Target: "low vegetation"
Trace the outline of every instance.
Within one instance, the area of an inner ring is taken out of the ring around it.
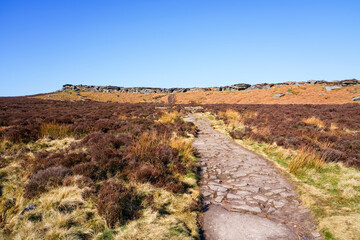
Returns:
[[[199,239],[198,217],[201,210],[200,195],[198,184],[197,163],[191,143],[196,133],[196,128],[193,124],[184,122],[182,118],[186,111],[201,111],[212,120],[214,126],[246,147],[272,160],[281,168],[289,173],[289,177],[295,182],[304,204],[314,212],[322,232],[327,239],[356,239],[360,234],[360,118],[360,104],[332,105],[204,105],[198,109],[196,105],[182,106],[173,104],[195,102],[228,101],[248,103],[250,99],[266,90],[255,90],[246,92],[197,92],[176,94],[171,105],[155,104],[160,101],[166,102],[168,98],[166,94],[150,95],[141,94],[117,96],[112,93],[60,93],[56,96],[44,95],[37,98],[0,98],[0,238],[9,239]],[[284,99],[303,97],[307,89],[294,87]],[[58,101],[39,99],[48,98],[63,100],[64,96],[76,101]],[[271,90],[265,100],[277,101],[284,100],[274,99]],[[90,101],[85,99],[96,99],[100,102]],[[331,103],[331,98],[323,103]]]
[[[197,174],[197,163],[191,143],[196,131],[194,124],[184,122],[178,108],[170,109],[161,105],[147,104],[127,104],[92,102],[62,102],[20,98],[2,98],[0,102],[0,149],[1,155],[0,178],[0,208],[2,213],[0,217],[0,238],[11,239],[193,239],[200,239],[197,218],[201,208]]]
[[[360,114],[360,105],[356,104],[346,104],[344,105],[206,105],[205,110],[216,114],[218,120],[221,120],[230,127],[229,133],[234,139],[250,138],[262,143],[272,144],[274,143],[285,148],[297,150],[306,149],[319,155],[324,161],[331,162],[342,162],[346,165],[360,169]]]
[[[358,105],[317,106],[313,105],[303,106],[269,106],[265,107],[260,105],[229,105],[215,106],[211,105],[204,108],[205,116],[210,118],[215,128],[233,138],[240,144],[254,151],[275,162],[277,166],[287,172],[300,193],[303,204],[313,211],[319,225],[319,229],[327,239],[358,239],[360,226],[360,190],[359,153],[360,149],[357,145],[360,137],[360,122],[359,115],[354,113],[360,110]],[[257,113],[248,115],[250,111]]]

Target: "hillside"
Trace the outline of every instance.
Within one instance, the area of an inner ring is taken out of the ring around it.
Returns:
[[[104,102],[109,101],[123,103],[139,103],[143,102],[164,103],[168,104],[170,95],[172,103],[181,104],[187,104],[191,103],[202,104],[339,104],[354,103],[358,96],[360,96],[360,84],[358,80],[352,79],[347,80],[332,82],[319,81],[315,82],[290,83],[249,85],[245,84],[213,88],[194,88],[190,89],[184,88],[165,89],[143,88],[98,87],[90,86],[82,86],[64,85],[63,89],[58,92],[34,96],[38,98],[56,100],[68,100],[81,101],[92,100]]]

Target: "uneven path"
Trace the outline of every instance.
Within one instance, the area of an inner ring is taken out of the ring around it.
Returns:
[[[243,148],[224,135],[214,130],[208,120],[191,114],[186,120],[194,123],[200,131],[198,137],[193,144],[199,153],[202,167],[202,178],[201,189],[207,209],[204,214],[203,226],[204,236],[207,240],[225,240],[282,239],[321,239],[320,235],[316,230],[316,226],[312,220],[310,211],[300,205],[297,193],[292,185],[274,166],[271,162],[252,152]]]

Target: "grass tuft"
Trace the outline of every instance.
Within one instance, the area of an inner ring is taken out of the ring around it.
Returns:
[[[163,113],[161,117],[160,117],[158,121],[161,123],[173,123],[178,120],[181,120],[181,115],[178,111],[175,111],[171,112],[167,112]]]
[[[44,137],[50,137],[53,139],[58,139],[68,137],[73,135],[74,134],[73,130],[70,126],[61,124],[57,124],[57,123],[52,122],[50,123],[46,123],[41,125],[40,128],[41,135]]]
[[[302,148],[298,153],[291,161],[289,165],[289,171],[292,173],[298,173],[304,170],[312,168],[319,170],[323,168],[324,162],[324,160],[322,156],[318,153],[308,148]]]
[[[324,128],[325,126],[324,122],[320,120],[320,119],[313,116],[310,118],[306,118],[302,119],[302,123],[303,122],[310,125],[314,125],[318,127],[319,128]]]

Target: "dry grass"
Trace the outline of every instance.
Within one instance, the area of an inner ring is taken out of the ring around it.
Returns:
[[[194,149],[192,146],[192,139],[184,138],[180,138],[176,136],[174,136],[170,141],[169,143],[171,147],[177,149],[179,152],[180,157],[182,157],[183,163],[187,164],[188,163],[194,161],[195,161],[194,156]]]
[[[219,112],[219,116],[224,118],[227,119],[227,123],[229,126],[230,127],[236,129],[240,129],[244,128],[243,119],[243,118],[240,114],[240,113],[231,109],[228,109],[224,112]]]
[[[325,124],[319,119],[313,116],[314,117],[303,119],[302,118],[302,122],[306,123],[307,124],[317,126],[319,128],[324,128],[325,126]]]
[[[177,104],[187,104],[193,102],[200,104],[218,104],[222,103],[229,104],[335,104],[358,103],[352,101],[351,98],[356,96],[356,94],[352,93],[350,95],[348,91],[356,91],[356,87],[345,87],[336,91],[324,91],[323,86],[319,85],[309,85],[305,87],[293,85],[292,90],[297,94],[287,95],[280,98],[273,98],[274,88],[247,91],[221,92],[214,91],[206,92],[199,91],[199,92],[176,93]],[[285,94],[289,88],[288,86],[280,86],[276,88],[276,92],[283,93]],[[165,102],[166,98],[164,97],[160,99]]]
[[[173,123],[177,120],[182,118],[181,114],[177,111],[172,111],[174,112],[164,112],[161,116],[158,121],[162,123]]]
[[[317,153],[314,151],[308,148],[303,148],[298,152],[296,156],[291,159],[289,166],[289,171],[292,173],[298,173],[301,171],[308,169],[313,168],[316,170],[320,170],[324,165],[324,160],[319,153]]]
[[[73,129],[68,125],[59,124],[52,122],[53,123],[48,123],[42,124],[40,128],[41,134],[44,137],[50,137],[54,139],[56,139],[68,137],[73,135]]]
[[[104,229],[104,220],[98,216],[96,211],[93,210],[94,206],[94,203],[90,201],[84,201],[82,197],[82,192],[84,191],[75,186],[68,186],[55,189],[45,194],[41,195],[41,197],[33,202],[37,207],[36,209],[27,213],[21,218],[15,217],[10,221],[10,225],[14,225],[16,232],[13,237],[13,239],[79,239],[83,236],[88,238],[95,233]],[[92,216],[92,221],[90,222],[86,219],[90,212]],[[69,209],[66,211],[61,211],[59,206],[65,206],[62,208]]]
[[[142,213],[142,217],[129,223],[121,229],[115,229],[117,233],[114,237],[114,239],[181,239],[198,239],[199,237],[198,228],[196,218],[196,213],[190,211],[189,206],[200,197],[200,192],[198,188],[193,188],[185,194],[179,195],[166,191],[162,189],[156,188],[149,184],[137,184],[136,187],[139,193],[153,196],[153,207],[144,209]]]
[[[156,132],[152,131],[153,132],[145,132],[141,135],[139,139],[135,141],[134,142],[131,146],[131,152],[134,153],[136,157],[142,159],[145,158],[149,153],[153,152],[151,150],[155,148],[158,144],[165,143],[166,141],[166,136],[158,136]],[[150,157],[152,156],[147,156]]]
[[[97,92],[89,91],[79,92],[80,96],[78,96],[72,91],[68,92],[59,92],[55,94],[50,94],[35,96],[35,98],[38,98],[52,100],[56,100],[79,101],[83,101],[90,100],[103,102],[112,101],[110,102],[129,103],[133,103],[148,102],[157,103],[161,102],[159,98],[166,95],[164,94],[157,94],[151,93],[153,94],[130,93],[115,93]]]
[[[3,139],[1,140],[0,141],[0,153],[3,153],[11,144],[10,142],[4,139]]]
[[[356,214],[349,214],[349,215],[345,217],[341,216],[333,216],[326,218],[322,221],[320,222],[319,226],[321,229],[325,229],[325,235],[327,235],[333,239],[356,240],[358,240],[360,235],[360,214],[358,213]],[[336,228],[336,231],[333,231],[334,227]]]
[[[120,115],[119,117],[118,115],[118,120],[126,120],[128,118],[124,115]]]
[[[52,139],[54,140],[45,137],[36,141],[35,143],[31,143],[27,144],[27,145],[31,151],[37,152],[39,151],[54,152],[58,152],[64,149],[65,148],[69,147],[72,143],[80,141],[72,137],[67,137],[60,139]]]

